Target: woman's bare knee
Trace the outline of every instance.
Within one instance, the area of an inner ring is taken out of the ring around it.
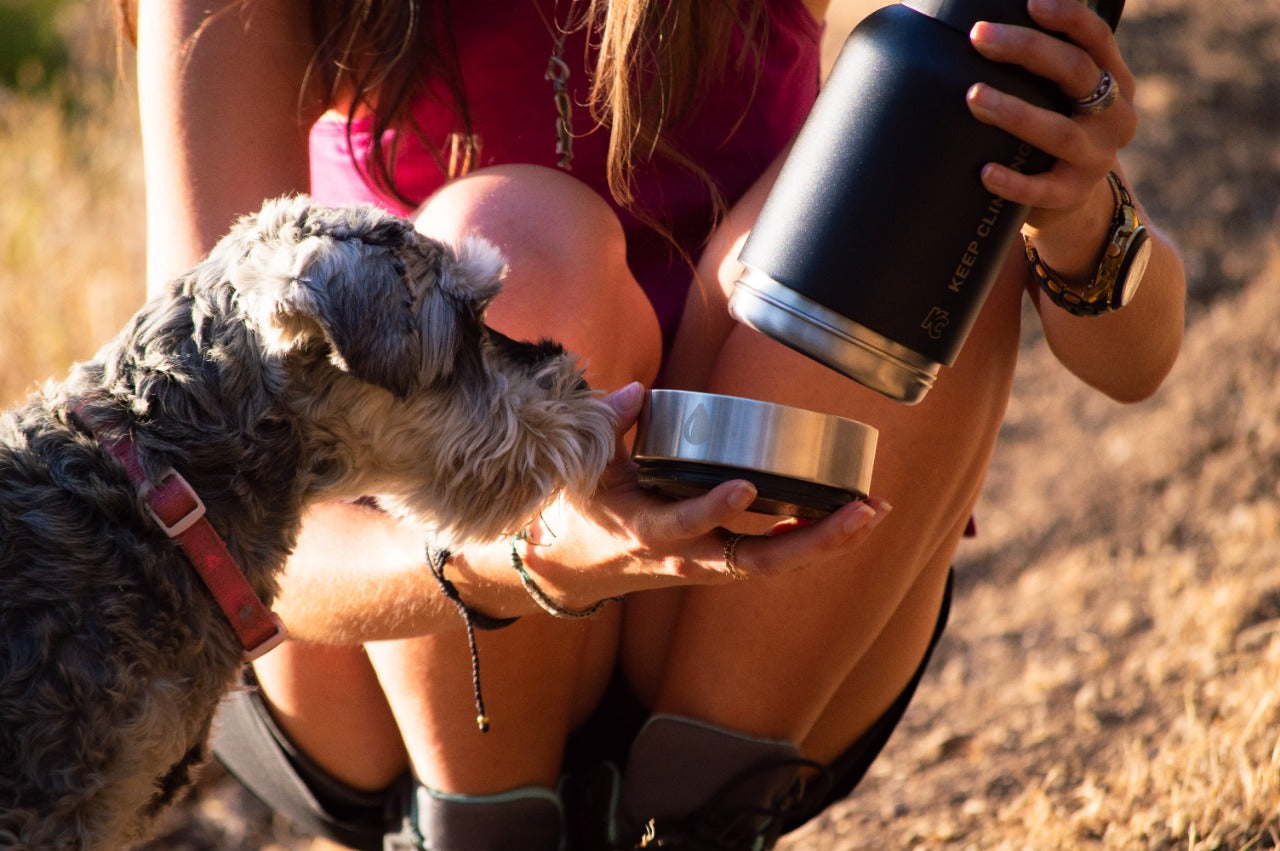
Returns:
[[[483,169],[451,182],[426,201],[413,215],[418,230],[443,240],[456,239],[465,234],[480,234],[511,253],[513,261],[545,253],[558,255],[558,259],[601,253],[612,255],[611,260],[625,262],[625,242],[622,226],[613,210],[598,194],[576,179],[555,170],[533,165],[504,165]]]
[[[589,381],[600,387],[615,387],[632,380],[652,381],[661,355],[661,338],[655,313],[627,265],[624,230],[612,208],[585,184],[559,171],[531,165],[508,165],[479,170],[444,187],[415,213],[415,223],[420,232],[455,243],[465,235],[479,235],[496,245],[507,258],[508,270],[504,289],[485,317],[489,324],[509,335],[522,339],[552,338],[583,358]]]

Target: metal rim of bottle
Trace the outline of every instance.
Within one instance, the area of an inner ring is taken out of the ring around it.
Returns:
[[[923,398],[935,381],[940,365],[910,349],[813,301],[757,270],[747,267],[736,282],[729,303],[729,310],[735,319],[884,395],[907,404],[915,404]]]

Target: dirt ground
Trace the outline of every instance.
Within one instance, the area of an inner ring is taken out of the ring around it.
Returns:
[[[1140,81],[1141,134],[1123,161],[1154,218],[1175,236],[1184,250],[1191,283],[1188,335],[1179,366],[1155,399],[1124,407],[1088,393],[1056,366],[1029,322],[1015,393],[978,514],[979,536],[960,549],[952,624],[903,724],[859,790],[783,844],[787,849],[974,848],[1273,848],[1280,841],[1280,544],[1278,387],[1280,288],[1277,200],[1280,196],[1280,4],[1266,0],[1131,0],[1120,27],[1121,43]],[[172,816],[152,849],[308,848],[213,770],[192,800]]]

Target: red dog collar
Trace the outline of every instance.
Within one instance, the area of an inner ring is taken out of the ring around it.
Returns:
[[[134,441],[128,437],[112,441],[97,437],[81,411],[76,410],[77,417],[87,430],[121,463],[155,521],[164,532],[179,545],[235,630],[250,661],[259,657],[281,643],[288,636],[281,619],[264,605],[206,517],[204,504],[185,478],[170,467],[153,482],[145,477]]]

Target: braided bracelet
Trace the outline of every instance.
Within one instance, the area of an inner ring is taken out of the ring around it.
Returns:
[[[620,601],[622,597],[608,597],[582,609],[570,609],[557,604],[539,586],[529,573],[517,549],[517,544],[521,541],[527,541],[527,533],[521,532],[511,538],[511,563],[518,573],[524,588],[539,607],[552,616],[565,619],[580,619],[593,617],[609,602]]]
[[[487,733],[491,727],[485,708],[481,688],[478,650],[475,639],[475,629],[490,631],[501,629],[515,623],[519,618],[495,618],[477,612],[466,606],[453,583],[444,576],[444,568],[452,554],[448,548],[428,547],[426,553],[427,563],[444,596],[452,602],[464,621],[471,658],[473,692],[477,711],[476,722],[481,732]]]

